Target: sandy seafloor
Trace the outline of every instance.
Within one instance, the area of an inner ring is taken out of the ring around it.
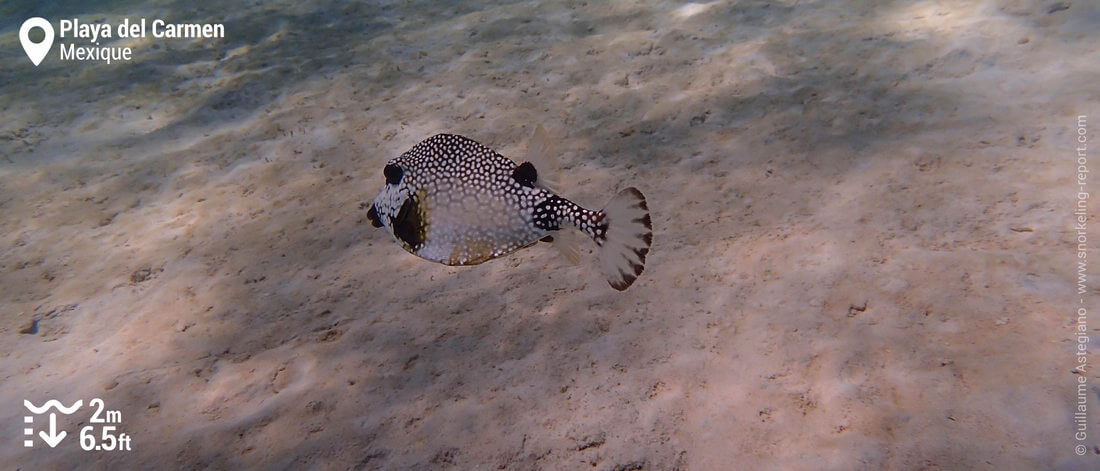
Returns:
[[[1088,133],[1100,131],[1100,8],[1093,2],[986,1],[886,2],[459,2],[441,6],[428,2],[117,2],[112,4],[9,2],[0,7],[0,462],[6,469],[279,469],[1096,469],[1100,460],[1100,375],[1088,369],[1089,438],[1075,441],[1075,233],[1072,226],[1076,116],[1088,115]],[[384,163],[433,133],[462,133],[519,159],[535,124],[543,124],[558,142],[567,196],[596,209],[628,184],[644,190],[653,214],[655,241],[644,276],[625,294],[610,290],[592,259],[571,267],[546,243],[476,267],[452,268],[419,260],[368,225],[364,207],[380,189]],[[59,62],[57,48],[35,69],[18,46],[18,25],[31,15],[118,23],[125,17],[225,23],[223,40],[116,40],[134,47],[134,61],[114,64]],[[122,411],[133,452],[82,452],[76,435],[89,413],[64,416],[58,425],[70,434],[56,449],[22,447],[22,401],[93,399]]]

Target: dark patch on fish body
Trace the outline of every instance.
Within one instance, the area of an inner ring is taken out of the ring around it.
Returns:
[[[391,223],[393,227],[394,235],[408,246],[413,251],[419,250],[422,246],[425,239],[425,233],[419,207],[413,198],[408,198],[402,205],[397,215]]]
[[[370,221],[372,226],[376,228],[380,228],[384,226],[383,225],[380,220],[375,206],[372,204],[370,209],[368,211],[367,216]]]
[[[389,164],[384,167],[384,175],[386,179],[387,184],[394,185],[399,184],[404,173],[402,169],[398,166],[394,164]]]
[[[535,183],[537,180],[537,171],[533,164],[529,162],[524,162],[515,168],[512,175],[515,180],[520,184],[526,187],[533,188]]]
[[[564,201],[563,199],[554,195],[538,203],[534,209],[534,217],[533,221],[535,226],[543,230],[551,231],[560,229],[560,216]]]

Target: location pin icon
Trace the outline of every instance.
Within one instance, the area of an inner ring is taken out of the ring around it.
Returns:
[[[25,21],[20,28],[19,35],[20,41],[26,53],[36,67],[38,66],[49,52],[51,48],[54,37],[54,30],[48,20],[40,17],[34,17]],[[44,37],[43,41],[36,43],[31,41],[29,36],[30,30],[36,27],[41,28],[44,32]]]

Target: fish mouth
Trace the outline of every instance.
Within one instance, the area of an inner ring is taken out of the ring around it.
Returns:
[[[367,213],[367,217],[370,221],[372,226],[376,228],[380,228],[384,226],[380,221],[376,208],[373,203]]]

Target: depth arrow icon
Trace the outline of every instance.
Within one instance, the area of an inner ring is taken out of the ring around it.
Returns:
[[[50,429],[48,434],[44,431],[39,431],[39,436],[52,448],[59,444],[67,434],[64,430],[58,433],[56,429],[56,414],[50,412]]]

